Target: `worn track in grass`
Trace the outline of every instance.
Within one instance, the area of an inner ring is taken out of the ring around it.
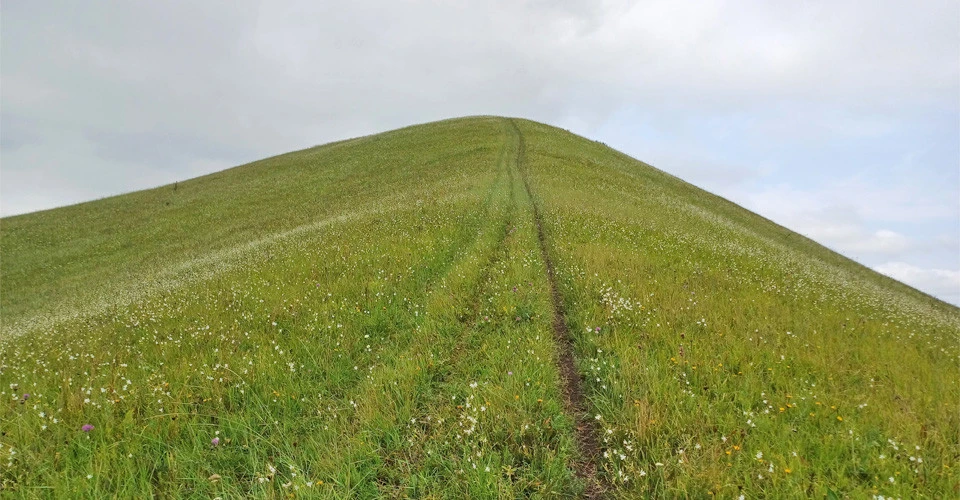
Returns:
[[[558,347],[558,368],[561,378],[564,403],[567,412],[574,420],[579,459],[574,465],[575,472],[586,484],[583,495],[587,498],[602,498],[606,489],[597,472],[597,460],[599,453],[598,429],[594,421],[588,414],[580,376],[573,356],[573,340],[569,331],[562,297],[557,284],[553,262],[548,250],[539,207],[534,197],[524,165],[525,147],[523,136],[515,122],[511,118],[507,128],[508,140],[516,141],[515,166],[519,172],[532,207],[538,241],[548,278],[553,312],[552,325],[555,340]]]

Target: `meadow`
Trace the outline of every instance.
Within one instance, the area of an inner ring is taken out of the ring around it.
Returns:
[[[943,498],[960,490],[960,310],[886,278],[788,230],[601,144],[529,120],[477,117],[430,123],[282,155],[170,186],[0,220],[0,497],[521,498],[607,497],[770,498],[825,497]],[[564,361],[571,354],[583,402],[573,403]]]

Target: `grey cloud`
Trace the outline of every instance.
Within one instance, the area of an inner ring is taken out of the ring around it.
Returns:
[[[920,22],[941,26],[936,11],[893,32],[879,31],[893,19],[910,21],[895,4],[879,10],[826,5],[793,12],[760,6],[731,8],[720,3],[676,4],[672,2],[621,3],[565,2],[558,7],[549,2],[485,4],[286,2],[264,4],[203,2],[142,4],[125,3],[58,6],[23,4],[4,9],[4,77],[24,79],[57,95],[44,118],[74,127],[138,129],[159,124],[212,140],[257,141],[263,152],[317,142],[337,133],[333,125],[361,117],[363,131],[468,112],[515,111],[553,122],[569,115],[594,114],[598,119],[624,103],[686,108],[759,106],[764,98],[832,93],[834,99],[858,99],[868,94],[891,100],[885,85],[912,85],[908,101],[927,100],[939,87],[916,93],[916,86],[926,87],[957,72],[944,62],[954,53],[938,55],[948,31],[927,44],[924,57],[910,59],[903,77],[891,78],[889,68],[875,63],[880,54],[914,53],[919,42],[907,36]],[[869,43],[845,41],[852,20],[868,28]],[[4,93],[4,109],[19,110],[19,94]],[[872,24],[862,19],[865,13],[879,21]],[[844,51],[857,53],[838,62]]]
[[[230,163],[240,163],[243,159],[252,157],[256,154],[242,145],[229,145],[202,139],[192,135],[174,131],[157,131],[135,132],[109,131],[92,132],[87,138],[97,147],[95,153],[98,157],[113,161],[131,164],[138,164],[142,162],[150,166],[160,168],[197,158],[220,160]]]
[[[14,151],[25,144],[38,142],[41,138],[39,133],[31,123],[29,119],[26,119],[20,116],[11,114],[4,117],[2,124],[2,130],[0,130],[0,150],[7,152]]]

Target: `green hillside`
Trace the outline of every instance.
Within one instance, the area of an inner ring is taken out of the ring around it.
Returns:
[[[293,152],[161,188],[0,220],[0,497],[121,497],[489,498],[544,497],[945,498],[960,493],[960,310],[865,268],[783,227],[596,142],[533,121],[477,116],[431,123]]]

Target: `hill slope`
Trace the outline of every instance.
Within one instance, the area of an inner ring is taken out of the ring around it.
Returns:
[[[290,153],[170,186],[0,221],[0,489],[29,497],[49,490],[59,496],[275,496],[299,494],[339,497],[406,496],[739,496],[859,496],[943,497],[958,489],[960,310],[888,279],[735,205],[592,141],[528,120],[480,117],[431,123]]]

